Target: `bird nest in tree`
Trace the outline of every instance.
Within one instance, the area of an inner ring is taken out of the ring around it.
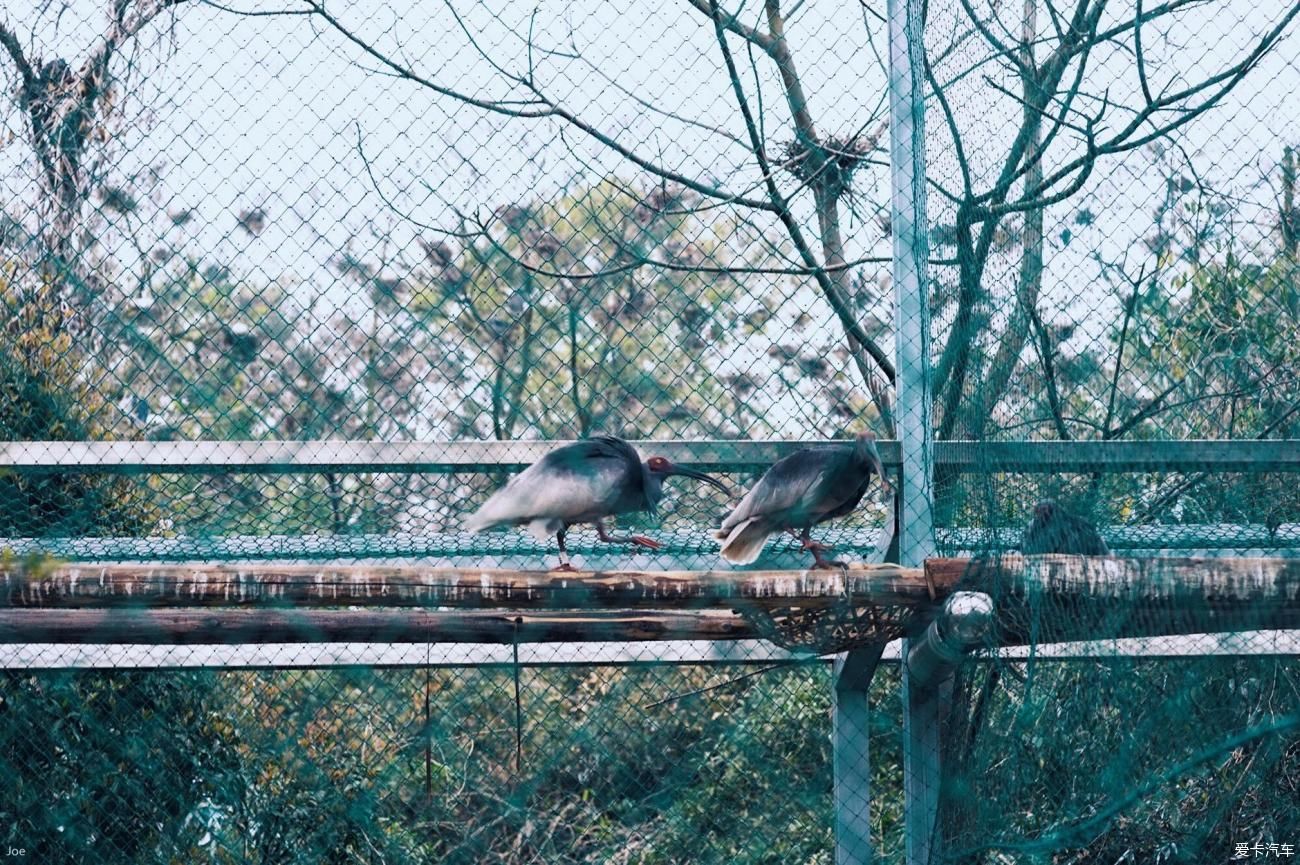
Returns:
[[[809,652],[821,655],[845,651],[902,637],[912,614],[911,607],[899,605],[884,606],[844,597],[819,605],[757,606],[739,611],[762,638],[788,650]]]
[[[783,145],[780,164],[801,182],[823,188],[835,200],[851,190],[852,178],[858,168],[876,148],[876,142],[866,137],[841,138],[829,135],[824,141],[812,141],[797,138]]]

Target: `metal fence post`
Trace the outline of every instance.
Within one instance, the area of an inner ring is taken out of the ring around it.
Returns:
[[[934,550],[932,517],[933,431],[931,420],[932,391],[930,377],[931,344],[928,295],[928,222],[926,214],[924,116],[921,64],[921,0],[889,0],[891,219],[893,239],[892,279],[895,293],[897,422],[902,455],[899,498],[899,564],[920,565]]]
[[[909,865],[930,865],[939,846],[937,826],[941,770],[940,751],[944,706],[951,696],[952,677],[948,676],[937,682],[918,682],[906,663],[910,641],[904,641],[902,661],[903,671],[902,682],[904,706],[904,806],[905,862]]]
[[[903,451],[899,496],[899,564],[919,565],[934,552],[932,509],[933,428],[931,423],[930,338],[928,311],[928,223],[926,215],[922,16],[922,0],[888,0],[893,256],[896,331],[898,435]],[[930,860],[937,822],[940,774],[939,751],[944,691],[943,684],[917,683],[904,662],[904,773],[906,860],[910,865],[926,865]],[[903,645],[903,659],[908,657],[908,645]]]
[[[869,722],[868,689],[885,646],[881,644],[853,650],[836,657],[833,673],[833,752],[836,865],[869,865],[873,857],[870,835],[870,795]]]

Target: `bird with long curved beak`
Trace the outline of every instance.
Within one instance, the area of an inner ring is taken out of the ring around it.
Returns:
[[[758,558],[769,536],[779,532],[788,532],[800,539],[802,549],[813,553],[815,567],[824,568],[841,564],[827,561],[821,554],[830,548],[811,539],[810,527],[850,513],[856,508],[868,489],[874,476],[880,478],[882,493],[891,494],[873,432],[861,432],[850,446],[802,449],[778,461],[765,473],[724,521],[714,536],[722,541],[721,556],[736,564],[750,564]]]
[[[564,538],[569,527],[581,523],[595,524],[600,541],[624,544],[655,550],[662,546],[655,540],[641,535],[608,535],[603,520],[612,515],[640,511],[655,512],[663,494],[663,483],[668,477],[679,476],[700,480],[730,494],[726,486],[711,476],[673,463],[664,457],[654,456],[643,462],[634,447],[613,436],[598,436],[555,449],[508,482],[463,524],[467,531],[475,533],[500,525],[523,526],[540,541],[555,535],[561,555],[561,570],[572,571]]]

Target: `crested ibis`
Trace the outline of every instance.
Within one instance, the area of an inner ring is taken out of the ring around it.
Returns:
[[[524,526],[539,541],[555,535],[561,556],[561,570],[571,570],[564,538],[569,527],[578,523],[594,523],[600,540],[659,550],[660,543],[640,535],[608,535],[603,520],[611,515],[639,511],[654,512],[663,495],[662,484],[671,475],[698,479],[728,493],[727,486],[707,474],[680,466],[659,455],[643,462],[634,447],[614,436],[598,436],[555,449],[512,479],[463,523],[465,529],[473,534],[500,525]]]
[[[1035,506],[1033,519],[1022,535],[1020,549],[1023,554],[1067,554],[1104,556],[1110,554],[1110,550],[1095,526],[1086,520],[1068,512],[1054,501],[1049,499],[1041,501]]]
[[[852,445],[826,448],[804,448],[782,459],[771,466],[722,524],[715,536],[722,541],[721,556],[738,565],[756,561],[770,534],[803,530],[797,536],[803,549],[814,554],[814,567],[823,568],[838,564],[826,560],[821,554],[830,547],[810,540],[810,527],[852,512],[863,498],[874,476],[879,476],[883,494],[893,491],[885,478],[874,434],[863,431]]]

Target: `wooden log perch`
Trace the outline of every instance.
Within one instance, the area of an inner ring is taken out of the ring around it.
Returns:
[[[987,559],[930,559],[925,570],[939,584],[988,592],[993,598],[998,617],[1001,645],[1037,642],[1300,628],[1300,559],[1168,557],[1130,558],[1051,555],[1027,556],[1010,555]]]
[[[587,613],[541,612],[311,609],[291,610],[258,608],[186,610],[148,609],[0,609],[0,643],[161,644],[248,644],[318,642],[440,643],[520,643],[597,641],[736,640],[755,638],[754,630],[741,616],[725,611],[682,612],[668,611],[602,611]]]
[[[559,572],[354,565],[290,565],[250,563],[246,564],[111,565],[57,564],[30,575],[16,567],[0,568],[0,607],[53,608],[104,607],[241,607],[258,605],[299,608],[360,607],[483,607],[513,609],[727,609],[748,605],[771,607],[827,606],[848,596],[869,604],[910,606],[931,601],[924,570],[890,565],[855,565],[846,570],[659,572]]]
[[[146,565],[43,564],[32,569],[0,564],[0,642],[244,643],[321,641],[474,642],[693,639],[740,639],[756,636],[744,616],[760,610],[791,623],[801,619],[791,611],[814,611],[812,621],[866,605],[885,608],[884,613],[918,611],[921,620],[958,587],[986,592],[993,599],[999,645],[1300,627],[1300,559],[1007,557],[992,559],[931,559],[921,568],[861,564],[844,571],[552,572],[407,566],[238,564]]]

